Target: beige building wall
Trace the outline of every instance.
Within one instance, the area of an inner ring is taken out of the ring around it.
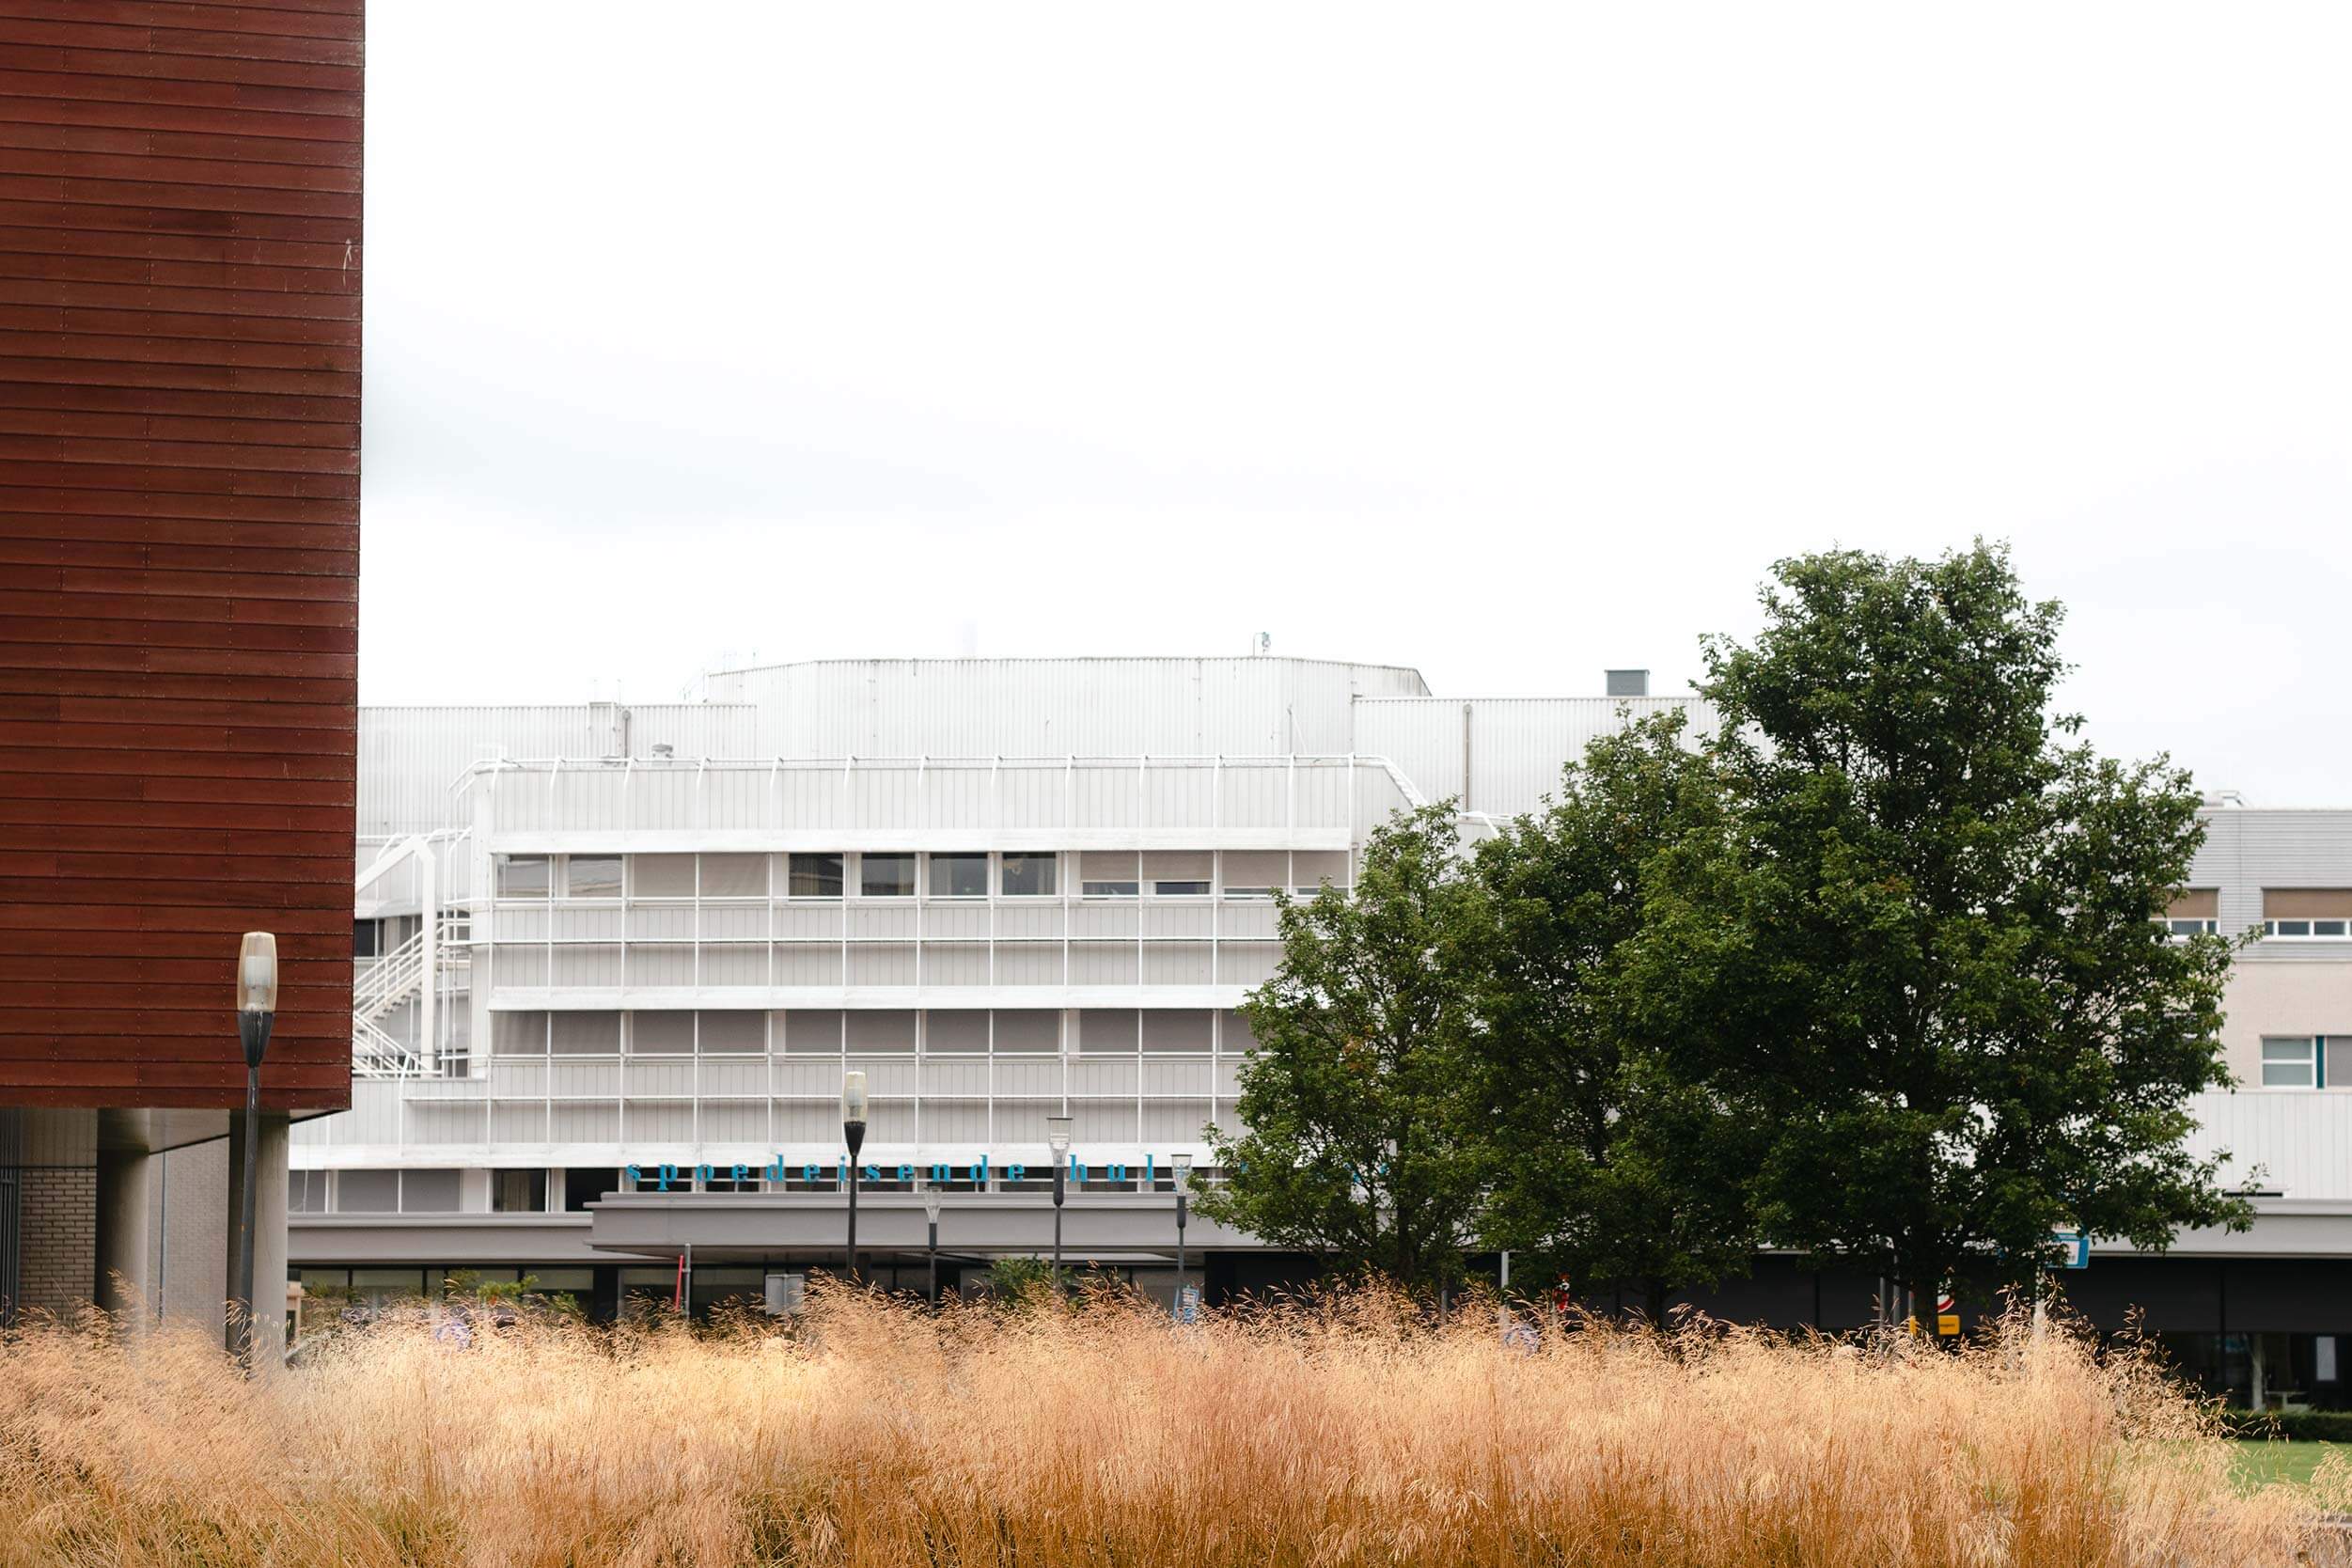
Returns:
[[[2250,954],[2238,957],[2225,994],[2222,1035],[2230,1066],[2242,1090],[2261,1088],[2261,1040],[2266,1036],[2352,1036],[2352,958],[2340,962],[2266,962]],[[2352,1090],[2352,1081],[2328,1086]]]

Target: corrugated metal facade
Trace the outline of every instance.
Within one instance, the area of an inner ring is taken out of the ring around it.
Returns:
[[[2352,888],[2352,810],[2223,808],[2206,812],[2207,837],[2194,862],[2192,886],[2218,890],[2219,930],[2231,935],[2262,923],[2264,889]],[[2328,962],[2337,949],[2266,942],[2248,953],[2266,962]],[[2352,1019],[2338,1021],[2352,1033]]]
[[[1356,698],[1425,694],[1427,687],[1417,671],[1391,666],[1264,657],[1202,658],[824,661],[716,673],[707,679],[709,698],[751,702],[760,713],[760,754],[791,757],[1041,756],[1345,754],[1355,749],[1354,702]]]
[[[1531,810],[1558,786],[1563,765],[1580,757],[1590,741],[1619,728],[1621,709],[1639,716],[1664,710],[1688,709],[1693,734],[1712,733],[1717,723],[1712,707],[1691,697],[1518,698],[1366,698],[1356,704],[1355,751],[1389,758],[1428,799],[1457,798],[1465,810],[1507,816]]]
[[[348,1097],[361,326],[363,26],[361,0],[243,5],[0,3],[0,135],[8,165],[0,227],[0,1101],[70,1105],[218,1106],[242,1105],[244,1069],[227,1005],[239,933],[264,927],[278,933],[285,980],[261,1092],[274,1109],[340,1106]]]
[[[2328,1091],[2202,1093],[2192,1101],[2200,1125],[2189,1140],[2190,1150],[2201,1158],[2227,1153],[2220,1175],[2225,1185],[2250,1183],[2292,1200],[2352,1200],[2352,1099]]]

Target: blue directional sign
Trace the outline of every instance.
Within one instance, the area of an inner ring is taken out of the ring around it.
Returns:
[[[2086,1269],[2090,1262],[2090,1245],[2088,1236],[2078,1231],[2061,1231],[2053,1232],[2053,1240],[2066,1250],[2058,1266],[2068,1269]]]

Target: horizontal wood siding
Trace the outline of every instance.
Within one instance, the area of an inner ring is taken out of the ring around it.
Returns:
[[[195,1106],[242,1105],[243,1069],[229,1002],[238,933],[274,930],[285,964],[280,1011],[264,1074],[265,1103],[290,1110],[349,1105],[361,331],[363,0],[194,4],[174,0],[0,0],[0,1105]]]

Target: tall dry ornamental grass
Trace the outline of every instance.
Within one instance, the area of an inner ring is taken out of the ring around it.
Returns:
[[[1666,1336],[1592,1327],[1516,1349],[1482,1310],[1433,1331],[1395,1301],[1373,1295],[1175,1328],[1152,1310],[1114,1303],[1006,1318],[974,1308],[941,1316],[838,1294],[822,1296],[800,1336],[526,1325],[454,1349],[415,1326],[350,1336],[306,1369],[246,1385],[196,1335],[117,1341],[102,1323],[24,1332],[0,1350],[0,1563],[29,1564],[863,1564],[1175,1565],[1432,1563],[1948,1565],[2259,1564],[2292,1562],[2311,1520],[2299,1494],[2234,1495],[2226,1446],[2145,1363],[2007,1334],[1956,1356],[1898,1343],[1861,1348],[1692,1327]]]

